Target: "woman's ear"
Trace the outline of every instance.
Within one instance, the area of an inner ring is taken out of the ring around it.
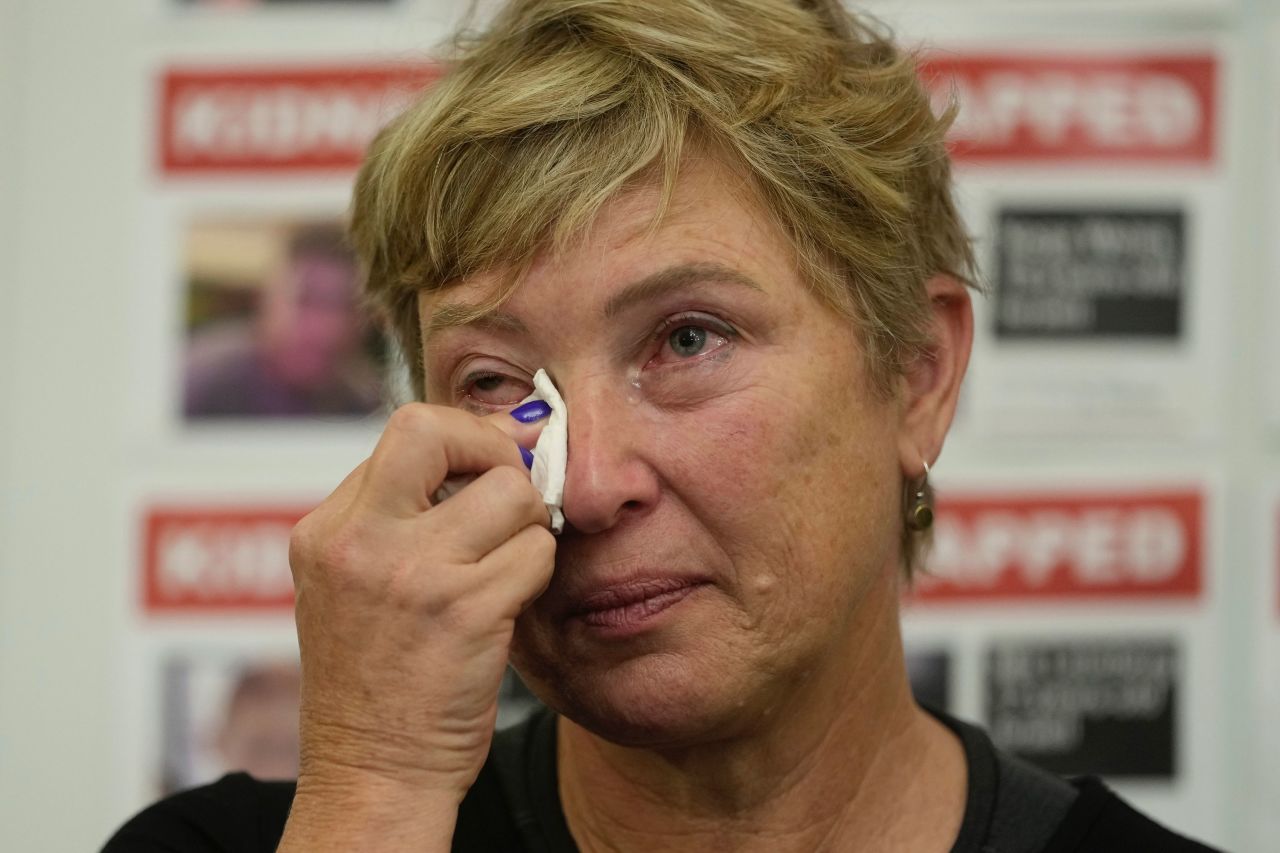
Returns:
[[[966,370],[973,341],[973,316],[969,290],[952,276],[936,275],[926,283],[930,305],[929,342],[925,350],[909,367],[905,376],[899,439],[900,462],[904,476],[915,479],[923,473],[922,461],[932,465],[939,455],[957,405],[960,386]]]

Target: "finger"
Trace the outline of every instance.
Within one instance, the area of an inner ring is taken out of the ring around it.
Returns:
[[[481,418],[485,422],[491,424],[512,437],[518,445],[526,468],[533,469],[533,451],[550,415],[550,406],[538,399],[509,411],[500,412]],[[457,493],[475,479],[475,475],[449,476],[432,496],[432,502],[437,504]]]
[[[375,509],[397,516],[415,515],[431,507],[430,497],[449,474],[480,473],[499,466],[525,467],[518,446],[503,432],[475,415],[453,408],[416,403],[400,407],[393,413],[368,463],[360,493]]]
[[[448,542],[453,558],[461,562],[476,563],[522,529],[531,525],[549,526],[549,515],[541,496],[533,486],[525,469],[501,466],[489,470],[448,500],[434,507],[424,517],[423,533],[434,542]]]
[[[504,411],[486,416],[481,419],[492,424],[507,434],[521,446],[527,448],[534,448],[550,414],[550,408],[544,401],[534,401],[509,411]]]
[[[556,539],[547,528],[540,525],[531,525],[521,530],[505,542],[488,553],[478,564],[478,574],[501,586],[509,600],[516,603],[516,609],[506,614],[514,618],[545,591],[552,578],[555,563]]]

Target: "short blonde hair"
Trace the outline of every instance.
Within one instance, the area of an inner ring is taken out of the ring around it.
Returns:
[[[416,303],[419,291],[441,289],[484,270],[511,270],[511,287],[541,249],[563,246],[591,222],[604,204],[638,180],[658,180],[667,199],[690,143],[736,159],[793,245],[804,277],[828,303],[846,313],[862,337],[874,382],[884,391],[927,346],[929,313],[925,281],[941,272],[969,282],[973,266],[972,247],[954,205],[944,136],[951,114],[937,117],[917,76],[915,56],[898,48],[884,30],[842,9],[838,0],[513,0],[482,33],[459,36],[444,77],[377,137],[356,181],[351,228],[354,246],[365,267],[368,295],[402,347],[417,397],[424,395],[423,343]]]

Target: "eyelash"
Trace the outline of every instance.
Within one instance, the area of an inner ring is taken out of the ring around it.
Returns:
[[[514,405],[514,401],[510,403],[495,403],[479,399],[472,392],[476,384],[487,379],[495,379],[513,382],[527,382],[497,371],[485,370],[470,372],[458,383],[455,389],[455,396],[460,400],[479,407],[494,410],[500,409],[507,405]],[[520,400],[530,392],[526,392],[519,397]]]
[[[642,341],[641,346],[655,344],[660,347],[666,347],[670,337],[676,330],[686,327],[694,327],[703,329],[716,336],[724,339],[726,343],[707,352],[671,362],[667,366],[678,367],[695,363],[733,343],[739,334],[730,324],[709,315],[696,312],[687,312],[664,319],[650,336]],[[487,379],[494,379],[529,384],[524,380],[493,370],[478,370],[465,375],[455,388],[454,393],[459,400],[477,407],[495,411],[513,403],[494,403],[477,399],[472,392],[476,384]]]
[[[696,312],[687,312],[666,319],[660,324],[650,340],[660,346],[665,346],[673,332],[684,327],[694,327],[703,329],[726,340],[727,344],[733,343],[737,337],[737,331],[729,324],[712,316]],[[718,347],[707,353],[701,353],[686,359],[681,359],[675,364],[699,362],[703,357],[724,348]]]

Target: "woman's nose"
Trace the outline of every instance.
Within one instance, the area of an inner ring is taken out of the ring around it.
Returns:
[[[563,511],[567,524],[581,533],[592,534],[608,530],[626,519],[642,515],[656,504],[660,491],[658,476],[644,451],[646,439],[651,437],[648,427],[637,418],[636,406],[621,393],[601,388],[583,387],[569,390],[565,397],[568,414],[568,453],[563,504]]]

